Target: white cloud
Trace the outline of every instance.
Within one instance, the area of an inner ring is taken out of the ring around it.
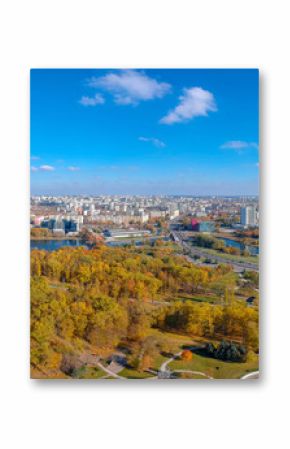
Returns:
[[[80,170],[80,168],[76,166],[71,166],[67,167],[68,170],[73,172],[76,171]]]
[[[115,103],[123,105],[131,104],[135,105],[142,101],[151,100],[157,98],[161,98],[169,92],[171,88],[170,84],[163,82],[159,82],[142,72],[134,70],[124,70],[119,73],[109,73],[102,77],[92,77],[88,83],[90,87],[101,88],[113,95]]]
[[[152,143],[155,147],[159,148],[163,148],[167,145],[164,142],[156,138],[149,138],[140,136],[138,140],[144,142],[148,142]]]
[[[94,97],[82,96],[82,97],[79,102],[81,104],[84,106],[95,106],[99,104],[103,104],[105,103],[105,99],[104,98],[101,94],[97,93]]]
[[[232,140],[234,141],[230,141],[226,142],[219,147],[222,149],[230,149],[234,150],[239,151],[250,148],[258,148],[258,147],[257,143],[238,140]]]
[[[40,159],[40,157],[36,156],[31,156],[31,158],[30,159],[35,161]]]
[[[43,165],[39,167],[40,170],[45,171],[53,171],[56,169],[52,166],[48,165]]]
[[[38,168],[34,166],[31,166],[31,171],[34,172],[38,171]]]
[[[199,87],[194,87],[190,88],[183,88],[183,94],[179,98],[180,102],[175,108],[167,113],[160,121],[161,124],[166,124],[168,125],[176,123],[183,122],[187,121],[195,117],[202,116],[207,116],[210,111],[214,112],[217,111],[217,108],[214,97],[212,93]]]

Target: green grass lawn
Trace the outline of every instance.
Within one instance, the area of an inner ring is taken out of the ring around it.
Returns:
[[[153,375],[149,373],[145,372],[140,372],[136,370],[127,368],[125,368],[120,372],[117,374],[120,375],[120,376],[128,379],[144,379],[148,378],[153,377]]]
[[[186,301],[201,302],[205,302],[213,304],[216,303],[220,303],[221,299],[217,296],[213,296],[197,295],[183,295],[185,296],[180,296],[174,299],[177,301]]]
[[[197,374],[189,373],[184,373],[187,375],[184,377],[180,377],[180,379],[187,379],[185,380],[189,379],[191,380],[194,379],[207,379],[207,377]],[[181,374],[180,372],[179,374]]]
[[[101,370],[96,367],[83,367],[78,370],[77,377],[79,379],[98,379],[103,377],[107,374],[105,372]]]
[[[152,335],[165,340],[169,341],[172,346],[172,350],[174,353],[179,351],[182,345],[191,345],[194,343],[192,338],[189,336],[177,334],[177,333],[162,331],[158,329],[151,328],[149,333],[148,331],[148,335]]]
[[[201,371],[210,376],[217,379],[237,379],[246,374],[250,372],[258,370],[258,356],[255,361],[240,363],[226,362],[211,358],[209,358],[195,354],[194,353],[191,361],[175,360],[171,362],[168,366],[172,371],[176,369],[180,370],[184,369],[185,370]]]

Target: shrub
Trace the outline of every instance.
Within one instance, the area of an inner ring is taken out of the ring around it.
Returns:
[[[247,351],[244,346],[225,341],[223,341],[216,347],[210,343],[203,348],[201,352],[206,356],[225,361],[234,362],[245,362],[247,358]]]
[[[187,350],[182,351],[181,358],[181,359],[185,361],[189,361],[192,360],[192,353],[191,351],[186,349]]]

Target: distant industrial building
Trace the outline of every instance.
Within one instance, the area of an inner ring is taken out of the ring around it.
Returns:
[[[247,227],[252,226],[256,226],[257,224],[257,214],[256,210],[254,206],[248,206],[244,207],[241,207],[240,214],[240,219],[241,225]]]

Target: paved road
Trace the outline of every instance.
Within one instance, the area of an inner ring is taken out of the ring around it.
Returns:
[[[100,361],[100,357],[96,355],[90,354],[81,354],[80,356],[80,360],[84,363],[89,366],[93,366],[98,367],[108,375],[119,379],[125,379],[117,374],[117,373],[121,371],[124,367],[115,360],[112,361],[108,367],[105,367]],[[106,377],[108,376],[103,376]]]
[[[115,373],[116,374],[117,374],[124,369],[124,366],[116,361],[114,360],[109,364],[108,368],[110,371]]]
[[[183,240],[182,233],[170,231],[176,243],[180,245],[182,248],[188,250],[191,256],[197,255],[201,257],[207,257],[216,260],[221,263],[227,263],[238,269],[243,269],[247,270],[258,271],[258,265],[252,263],[244,262],[237,262],[217,255],[213,255],[208,253],[197,247],[193,247]],[[192,262],[196,263],[196,261],[192,259]]]
[[[119,379],[125,379],[124,377],[120,376],[113,371],[111,370],[107,367],[106,367],[99,362],[98,361],[97,365],[99,368],[112,377]]]

